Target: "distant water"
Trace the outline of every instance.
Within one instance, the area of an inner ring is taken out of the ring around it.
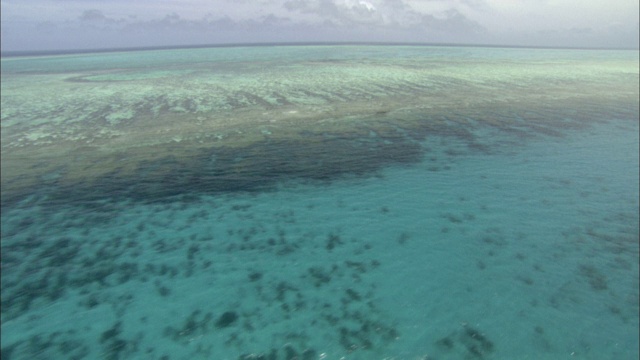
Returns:
[[[637,51],[606,51],[388,46],[293,46],[158,50],[2,59],[2,293],[2,359],[635,359],[639,357],[639,69]]]

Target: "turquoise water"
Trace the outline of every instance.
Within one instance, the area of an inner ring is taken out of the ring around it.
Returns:
[[[28,59],[3,68],[2,359],[637,359],[639,355],[639,150],[637,53],[490,49],[362,47],[338,52],[293,47],[284,49],[224,49],[212,59],[203,50],[168,52],[161,58],[145,52]],[[173,96],[201,97],[201,104],[219,101],[222,95],[244,91],[246,102],[202,108],[155,106]],[[118,67],[74,68],[75,63],[98,63],[101,56],[120,58]],[[444,58],[457,65],[437,73],[422,73],[437,56],[440,68]],[[143,60],[124,72],[126,57],[150,59],[150,69],[138,70]],[[230,65],[207,72],[206,68],[224,57]],[[285,58],[279,70],[258,64]],[[493,72],[472,77],[471,66]],[[192,131],[188,126],[199,116],[206,118]],[[339,53],[338,63],[318,61]],[[112,123],[106,119],[115,113],[127,115]],[[110,137],[82,137],[102,131]],[[50,99],[46,87],[60,89]],[[96,98],[113,107],[101,110]],[[48,70],[30,70],[35,62]],[[311,93],[299,98],[304,84]],[[29,104],[40,90],[43,98]]]

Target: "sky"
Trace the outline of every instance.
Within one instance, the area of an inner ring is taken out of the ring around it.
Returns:
[[[3,53],[13,51],[34,51],[189,45],[279,42],[400,42],[565,47],[639,48],[639,0],[633,0],[1,0],[1,48]]]

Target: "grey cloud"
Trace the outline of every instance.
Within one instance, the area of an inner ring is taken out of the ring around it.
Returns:
[[[107,18],[102,12],[102,11],[95,9],[84,10],[83,12],[79,17],[78,19],[82,21],[106,20]]]
[[[425,1],[435,2],[439,2],[458,3],[463,4],[471,8],[482,9],[488,8],[488,5],[487,0],[433,0],[427,0]],[[403,0],[399,0],[397,1],[401,1]],[[424,1],[426,0],[422,0],[420,1]]]
[[[317,0],[313,1],[303,0],[288,0],[283,5],[285,9],[292,11],[299,11],[307,13],[312,13],[327,16],[333,16],[338,13],[338,9],[334,2],[330,0]]]
[[[22,28],[21,37],[11,37],[4,45],[9,43],[11,47],[26,47],[28,43],[38,47],[56,46],[69,48],[175,45],[240,42],[315,41],[380,41],[427,42],[450,41],[470,42],[481,27],[458,12],[454,11],[436,16],[419,12],[413,9],[409,0],[282,0],[259,3],[262,10],[251,17],[239,15],[228,11],[231,1],[218,2],[219,7],[209,7],[200,15],[185,17],[178,8],[175,12],[168,11],[162,15],[137,16],[108,7],[80,8],[73,20],[50,22],[39,27],[48,27],[48,31],[38,30],[33,22],[30,28]],[[3,41],[15,25],[3,26]],[[235,2],[234,6],[257,4],[253,1]],[[121,17],[113,17],[111,13],[119,13]]]
[[[126,8],[107,6],[110,2],[93,2],[91,7],[84,8],[79,0],[69,20],[25,21],[16,15],[3,17],[1,36],[3,49],[94,48],[109,47],[179,45],[251,42],[324,41],[427,42],[504,44],[561,46],[603,46],[638,47],[638,23],[616,23],[605,29],[582,27],[554,27],[515,31],[489,32],[477,21],[490,19],[483,7],[489,7],[487,0],[363,0],[221,0],[197,7],[198,2],[190,1],[191,7],[153,7],[155,12],[128,13]],[[430,13],[424,5],[427,1],[439,4],[435,8],[448,10]],[[201,9],[203,13],[193,12],[194,8]],[[115,3],[124,4],[122,0],[114,0]]]
[[[183,18],[180,14],[173,12],[154,19],[139,19],[135,17],[129,17],[125,19],[119,19],[108,17],[101,10],[90,9],[83,11],[76,22],[67,22],[61,26],[71,29],[82,29],[86,28],[112,30],[123,32],[139,33],[145,31],[210,32],[227,32],[241,30],[258,30],[273,27],[281,27],[291,25],[292,21],[288,18],[270,14],[251,19],[235,20],[225,15],[217,16],[211,13],[204,14],[200,19]]]
[[[469,19],[455,9],[451,9],[445,13],[445,17],[441,19],[430,15],[423,15],[421,23],[423,25],[428,29],[454,35],[467,34],[469,35],[485,33],[486,29],[476,22]]]
[[[107,17],[102,11],[95,9],[89,9],[83,11],[77,19],[81,22],[79,23],[82,24],[94,27],[100,28],[117,26],[119,24],[125,24],[126,20],[122,19],[118,19]]]
[[[362,2],[349,4],[343,3],[339,4],[332,0],[317,0],[313,1],[297,0],[289,0],[284,3],[284,8],[290,11],[306,14],[310,14],[318,16],[323,21],[328,20],[332,23],[346,25],[350,24],[369,23],[374,22],[379,19],[376,13]]]
[[[323,23],[346,27],[368,27],[379,30],[390,29],[420,31],[427,35],[436,32],[450,32],[454,34],[467,34],[471,35],[485,32],[485,30],[479,23],[467,18],[464,14],[453,8],[437,16],[433,14],[422,13],[415,10],[405,1],[399,0],[391,0],[374,2],[356,1],[349,2],[332,0],[289,0],[284,3],[284,7],[287,11],[316,15]],[[466,0],[476,3],[476,0]],[[373,5],[374,9],[370,8],[369,4]]]
[[[484,31],[481,26],[454,9],[436,16],[415,11],[401,0],[394,0],[383,2],[371,0],[372,7],[365,3],[354,1],[316,0],[312,1],[289,0],[283,3],[284,12],[264,14],[255,18],[235,19],[221,13],[205,13],[198,19],[185,18],[175,12],[153,19],[126,18],[122,19],[111,18],[98,10],[90,9],[82,12],[76,23],[66,25],[68,32],[90,33],[97,38],[104,38],[106,42],[118,38],[122,44],[113,46],[130,46],[136,42],[151,45],[170,43],[179,45],[212,43],[278,41],[362,41],[469,42]]]
[[[216,18],[211,14],[207,14],[200,19],[193,20],[183,18],[175,13],[171,13],[160,19],[144,21],[129,22],[123,30],[147,29],[148,30],[159,30],[168,29],[179,31],[197,31],[206,32],[248,30],[257,30],[272,27],[280,27],[289,25],[291,23],[290,19],[271,14],[254,19],[242,20],[234,20],[226,16]]]

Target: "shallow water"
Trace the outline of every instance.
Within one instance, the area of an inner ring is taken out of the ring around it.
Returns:
[[[365,46],[361,47],[268,47],[204,49],[2,59],[2,359],[293,359],[637,359],[639,354],[638,213],[638,52],[600,51]]]

